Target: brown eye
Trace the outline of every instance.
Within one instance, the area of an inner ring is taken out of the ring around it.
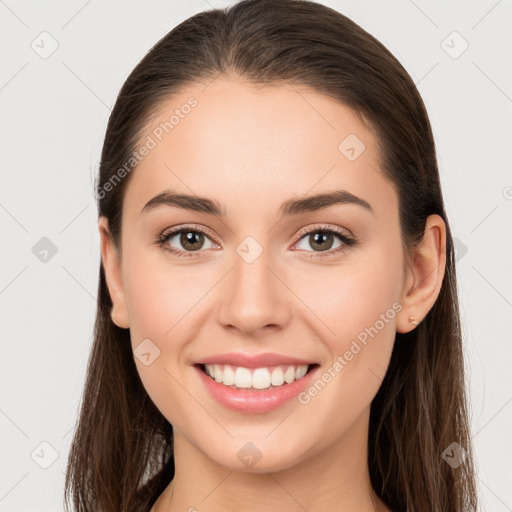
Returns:
[[[327,230],[315,230],[305,234],[299,242],[298,248],[311,252],[311,248],[315,252],[323,252],[331,249],[335,243],[336,239],[338,239],[338,245],[334,246],[334,250],[348,240],[343,235]],[[301,248],[300,243],[304,243]],[[309,245],[309,248],[306,246]]]
[[[193,251],[197,250],[201,248],[204,242],[205,237],[203,233],[187,230],[181,232],[180,241],[183,248],[188,251]]]
[[[296,244],[297,248],[304,252],[304,256],[311,258],[319,258],[333,256],[344,252],[358,243],[356,239],[341,231],[324,226],[318,225],[306,232],[302,232],[302,236]]]
[[[318,232],[309,235],[309,242],[312,248],[316,249],[320,251],[328,250],[332,247],[333,243],[333,234],[326,232]]]
[[[190,256],[195,252],[205,249],[214,248],[215,244],[211,240],[209,236],[199,228],[182,228],[165,232],[159,237],[158,242],[161,247],[168,252],[180,256]],[[204,246],[208,241],[211,246]]]

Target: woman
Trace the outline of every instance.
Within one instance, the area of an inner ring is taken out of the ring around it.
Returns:
[[[107,126],[97,186],[101,248],[98,311],[81,413],[69,456],[65,497],[80,511],[258,510],[460,512],[477,507],[466,398],[453,243],[443,203],[433,137],[424,104],[408,73],[383,45],[344,15],[314,2],[291,0],[245,0],[231,7],[200,13],[177,26],[151,49],[124,83]]]

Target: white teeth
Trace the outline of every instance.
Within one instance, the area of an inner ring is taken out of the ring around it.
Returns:
[[[259,368],[254,371],[252,378],[252,386],[257,389],[265,389],[270,387],[271,383],[271,378],[269,370],[266,368]]]
[[[252,379],[250,370],[242,367],[237,367],[235,374],[235,386],[239,388],[248,388],[252,387]]]
[[[206,364],[205,367],[206,373],[217,382],[233,388],[254,389],[266,389],[283,385],[285,383],[289,384],[303,377],[307,372],[309,365],[265,367],[258,368],[253,370],[242,367],[234,367],[230,365]]]
[[[284,375],[283,371],[281,367],[277,367],[272,371],[271,384],[274,386],[278,386],[283,384],[284,382]]]
[[[227,365],[226,365],[224,369],[222,381],[225,385],[234,385],[235,383],[235,373],[231,366]]]
[[[295,374],[296,372],[294,367],[293,366],[289,366],[284,375],[284,379],[288,384],[294,381],[295,379]]]
[[[304,365],[297,367],[297,369],[295,375],[295,379],[297,380],[303,377],[307,372],[308,367]]]

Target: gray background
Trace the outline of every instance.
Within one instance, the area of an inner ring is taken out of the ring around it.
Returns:
[[[175,25],[199,11],[230,4],[210,1],[45,1],[0,1],[2,182],[0,193],[0,216],[2,239],[0,290],[2,317],[1,397],[0,410],[1,446],[0,511],[61,511],[65,464],[84,380],[92,333],[100,253],[96,210],[92,186],[110,109],[125,78],[148,49]],[[458,270],[473,428],[482,511],[512,511],[511,464],[512,385],[511,372],[512,248],[511,235],[512,199],[511,148],[512,119],[512,1],[430,2],[425,0],[367,1],[339,1],[322,2],[344,13],[384,43],[402,63],[417,84],[429,112],[436,141],[446,207],[458,250]]]

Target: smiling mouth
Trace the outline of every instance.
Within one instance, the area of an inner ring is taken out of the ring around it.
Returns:
[[[237,390],[256,391],[264,391],[284,387],[302,378],[320,366],[318,364],[300,365],[283,365],[255,368],[252,369],[224,364],[198,364],[197,367],[213,380],[229,388]]]

